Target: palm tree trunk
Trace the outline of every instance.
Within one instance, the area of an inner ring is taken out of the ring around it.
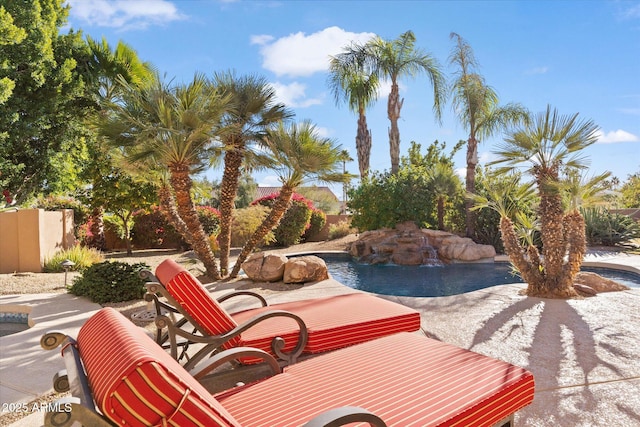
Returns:
[[[368,175],[372,142],[371,133],[367,125],[366,116],[362,108],[359,113],[358,124],[356,138],[356,147],[359,167],[360,177],[364,178]]]
[[[568,257],[567,262],[564,267],[564,279],[560,292],[568,294],[568,296],[574,296],[575,290],[573,287],[573,282],[577,273],[579,272],[587,249],[585,231],[585,221],[579,211],[575,210],[564,216],[564,228],[566,235],[566,240],[568,248]]]
[[[218,236],[218,241],[220,245],[220,267],[222,274],[226,274],[228,269],[231,240],[231,226],[233,215],[234,204],[239,184],[240,170],[244,156],[237,148],[233,148],[225,153],[224,162],[224,170],[221,183],[219,211],[220,209],[220,232]]]
[[[103,216],[104,210],[102,206],[93,208],[91,215],[91,227],[90,231],[92,236],[89,246],[102,251],[106,249],[106,243],[104,231],[104,220]]]
[[[437,200],[437,207],[438,225],[438,229],[440,230],[444,230],[444,197],[438,197]]]
[[[199,220],[195,207],[191,198],[190,192],[192,185],[188,166],[178,165],[170,165],[171,178],[170,181],[175,193],[175,198],[179,215],[184,221],[191,235],[192,239],[191,246],[198,257],[203,263],[208,275],[214,280],[219,280],[221,277],[208,239]]]
[[[177,210],[175,201],[171,193],[171,189],[167,184],[163,182],[158,191],[160,202],[160,207],[162,211],[166,216],[168,218],[169,222],[190,246],[193,240],[190,232],[186,225],[180,216]]]
[[[525,250],[520,244],[512,222],[508,217],[502,216],[500,222],[500,229],[505,250],[511,262],[519,272],[523,280],[528,284],[527,295],[537,294],[543,285],[543,278],[537,264],[533,261],[525,256]]]
[[[392,174],[397,174],[399,170],[400,148],[400,135],[398,125],[398,121],[400,116],[400,112],[403,104],[403,100],[400,100],[399,93],[399,87],[397,82],[393,81],[391,91],[388,100],[388,117],[390,121],[389,136],[389,140],[391,164],[391,170]]]
[[[477,141],[474,136],[470,136],[467,145],[467,161],[466,184],[466,192],[469,194],[475,194],[475,181],[476,169],[478,161],[477,148]],[[465,200],[465,217],[466,237],[473,238],[475,234],[476,213],[471,209],[475,206],[473,200],[467,197]]]
[[[243,263],[254,249],[272,229],[276,227],[286,212],[290,201],[294,191],[294,187],[283,185],[279,194],[269,214],[258,228],[253,234],[244,246],[236,262],[230,275],[230,278],[236,278]]]

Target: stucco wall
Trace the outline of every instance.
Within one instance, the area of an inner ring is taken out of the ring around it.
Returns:
[[[345,220],[350,221],[351,217],[350,215],[327,215],[326,220],[325,226],[315,235],[309,237],[306,241],[315,242],[324,241],[328,239],[329,233],[329,229],[332,224],[336,224],[340,222]]]
[[[73,210],[47,211],[40,209],[23,209],[0,213],[0,273],[27,272],[41,272],[46,258],[50,257],[55,254],[58,250],[70,248],[75,242],[73,230]]]

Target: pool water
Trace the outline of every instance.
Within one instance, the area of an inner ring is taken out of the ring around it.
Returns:
[[[9,335],[23,331],[29,329],[28,318],[28,313],[0,312],[0,336],[4,336]]]
[[[501,262],[490,263],[454,264],[439,267],[424,266],[371,265],[358,263],[345,256],[317,254],[326,261],[328,270],[332,278],[347,286],[356,289],[379,294],[388,295],[423,297],[431,297],[455,295],[473,291],[497,285],[515,283],[523,283],[522,279],[513,273],[510,264]],[[630,272],[604,268],[591,268],[583,267],[581,271],[591,271],[624,284],[631,287],[640,287],[640,275]]]

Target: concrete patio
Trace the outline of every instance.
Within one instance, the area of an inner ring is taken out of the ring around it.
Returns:
[[[524,285],[514,284],[493,287],[461,295],[433,298],[383,297],[417,309],[421,312],[422,330],[428,336],[527,368],[535,375],[536,393],[534,403],[516,414],[516,426],[637,426],[640,422],[640,287],[624,292],[607,293],[581,300],[553,300],[525,297],[518,294]],[[33,327],[26,331],[0,338],[0,401],[5,412],[11,403],[25,403],[52,390],[51,381],[53,374],[65,366],[58,351],[46,352],[39,347],[39,338],[45,330],[58,329],[75,335],[86,318],[99,309],[98,305],[67,294],[0,295],[0,305],[15,304],[32,306]],[[355,292],[332,279],[305,286],[292,286],[286,290],[276,290],[270,285],[228,284],[211,291],[217,295],[225,294],[232,287],[257,290],[273,303],[351,292]],[[586,261],[626,266],[640,273],[640,256],[604,253],[590,253]],[[42,426],[43,414],[37,412],[16,422],[13,426]]]

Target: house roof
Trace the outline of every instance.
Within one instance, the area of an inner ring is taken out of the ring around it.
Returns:
[[[337,196],[333,193],[329,187],[323,186],[315,186],[313,187],[299,187],[296,192],[301,193],[305,192],[305,190],[312,190],[320,194],[326,194],[333,199],[338,200]],[[274,193],[278,193],[281,187],[258,187],[256,194],[256,200]]]

